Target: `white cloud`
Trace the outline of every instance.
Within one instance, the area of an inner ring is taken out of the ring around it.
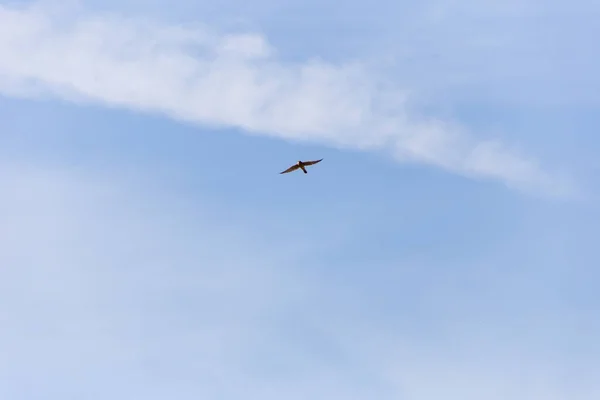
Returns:
[[[34,4],[20,8],[0,6],[0,92],[13,96],[51,96],[78,102],[88,102],[164,114],[173,118],[211,126],[229,126],[241,128],[251,134],[262,134],[289,140],[299,140],[355,149],[389,151],[400,160],[436,165],[461,174],[496,179],[523,190],[554,195],[569,195],[573,188],[559,177],[550,175],[529,158],[516,155],[506,147],[479,141],[455,125],[411,115],[403,99],[405,95],[371,74],[366,66],[358,62],[336,65],[314,59],[300,64],[277,61],[276,50],[259,34],[222,34],[203,27],[166,26],[152,22],[104,14],[91,16],[78,12],[68,12]]]

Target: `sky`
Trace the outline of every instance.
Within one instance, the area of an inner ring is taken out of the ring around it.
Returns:
[[[579,400],[600,399],[600,300],[596,283],[600,279],[598,178],[600,55],[595,51],[600,7],[596,2],[432,0],[417,1],[240,1],[40,1],[0,0],[0,381],[0,398],[10,400],[57,399],[216,399]],[[324,158],[304,173],[278,174],[296,161]]]

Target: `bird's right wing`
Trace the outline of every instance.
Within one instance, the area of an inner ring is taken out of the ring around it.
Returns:
[[[304,165],[311,165],[316,164],[322,161],[324,159],[318,159],[320,160],[312,161],[308,161],[304,162]]]
[[[279,173],[281,174],[288,173],[293,171],[299,168],[299,166],[298,165],[294,165],[290,167],[289,168],[282,172]]]

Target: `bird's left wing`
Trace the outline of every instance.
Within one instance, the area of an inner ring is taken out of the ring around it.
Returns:
[[[284,171],[280,172],[280,174],[288,173],[293,171],[299,168],[299,166],[298,165],[294,165],[290,167]]]

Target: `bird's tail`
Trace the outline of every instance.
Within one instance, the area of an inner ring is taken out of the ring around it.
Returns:
[[[307,174],[307,171],[303,165],[301,168],[304,173]]]

